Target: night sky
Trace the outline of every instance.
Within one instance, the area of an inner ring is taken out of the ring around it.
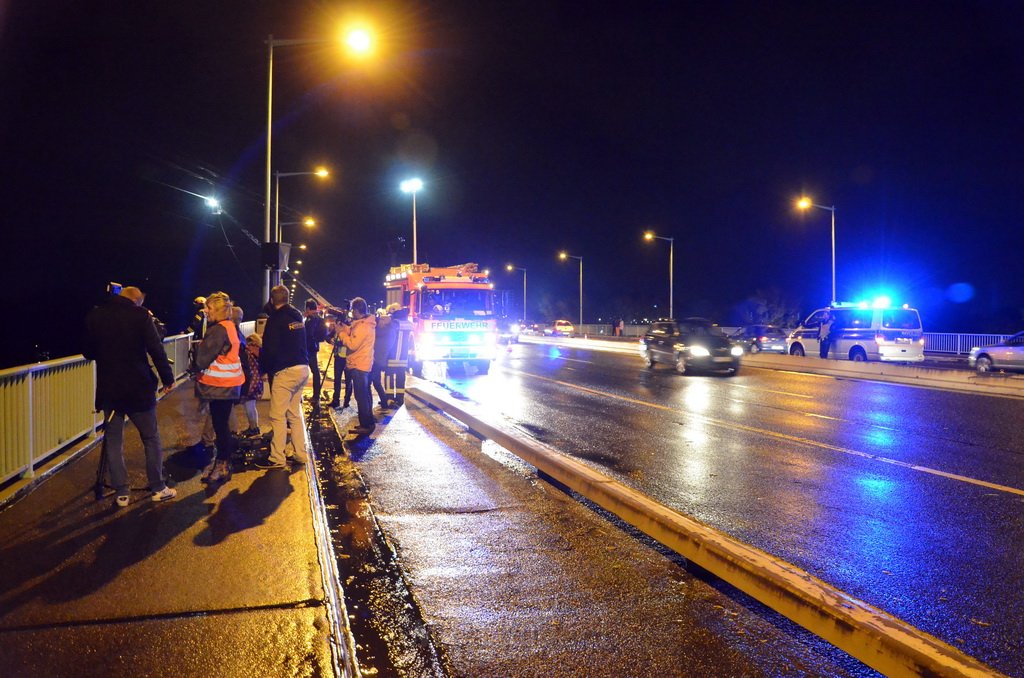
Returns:
[[[642,241],[646,228],[675,239],[675,311],[739,325],[744,301],[758,293],[775,297],[802,314],[829,302],[831,280],[829,212],[797,213],[793,201],[803,192],[836,211],[838,298],[857,301],[881,291],[921,309],[926,331],[1010,332],[1024,327],[1024,286],[1016,279],[1024,241],[1024,49],[1024,5],[1018,2],[755,2],[426,2],[353,4],[320,1],[0,2],[0,170],[6,259],[15,291],[1,366],[78,353],[82,319],[110,281],[139,285],[152,309],[176,331],[184,327],[194,295],[227,290],[253,318],[261,303],[260,251],[244,234],[263,235],[268,38],[333,38],[343,17],[364,16],[381,38],[377,56],[364,64],[347,59],[330,43],[275,49],[273,168],[282,172],[308,171],[321,162],[334,172],[326,183],[307,176],[281,179],[282,222],[315,215],[316,231],[286,225],[285,240],[310,244],[300,274],[334,302],[360,295],[377,302],[388,265],[411,260],[411,199],[397,188],[402,179],[419,175],[427,185],[417,196],[419,259],[438,266],[472,261],[491,268],[518,316],[523,277],[503,271],[507,262],[528,269],[528,318],[578,317],[578,263],[557,260],[559,249],[584,257],[584,319],[667,315],[668,243]],[[220,197],[225,213],[213,216],[198,196]]]

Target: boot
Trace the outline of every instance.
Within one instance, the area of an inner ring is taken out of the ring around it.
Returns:
[[[230,479],[231,475],[231,471],[229,463],[227,460],[218,460],[210,477],[209,483],[224,482]]]
[[[216,464],[216,459],[214,459],[205,467],[201,476],[200,479],[201,482],[206,483],[210,482],[211,477],[214,472]]]

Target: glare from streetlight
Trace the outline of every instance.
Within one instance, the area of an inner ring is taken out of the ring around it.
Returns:
[[[799,199],[796,203],[796,207],[802,210],[806,210],[812,207],[813,203],[811,199],[805,196]]]
[[[307,249],[307,245],[305,244],[299,244],[298,246],[300,250],[304,250]]]
[[[302,265],[303,262],[300,260],[296,260],[295,263],[298,266]]]
[[[401,190],[405,193],[415,193],[419,191],[423,188],[423,183],[421,179],[417,178],[413,178],[402,181],[400,185]]]
[[[311,228],[316,226],[316,222],[314,218],[310,217],[303,218],[303,224],[307,227]]]
[[[315,175],[321,178],[325,178],[331,175],[328,169],[324,167],[318,167],[314,172]]]
[[[365,27],[354,27],[347,30],[344,35],[343,41],[350,51],[357,56],[367,56],[372,53],[374,45],[373,36]]]
[[[506,270],[510,272],[514,270],[516,268],[511,264],[507,264],[506,266]]]
[[[563,251],[559,253],[559,259],[564,260],[566,260],[568,256],[567,253]]]
[[[655,235],[653,231],[648,231],[644,233],[644,239],[650,241],[654,239]]]

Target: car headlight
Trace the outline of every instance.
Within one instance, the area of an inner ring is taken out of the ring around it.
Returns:
[[[513,324],[509,327],[509,331],[514,334],[520,332],[521,330],[520,326],[517,324]]]
[[[731,355],[736,356],[742,356],[743,352],[743,348],[739,346],[733,346],[730,351]]]
[[[705,347],[701,346],[690,346],[690,355],[694,357],[708,357],[710,354],[709,350]]]

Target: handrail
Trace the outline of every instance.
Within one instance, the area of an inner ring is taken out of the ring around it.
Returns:
[[[31,478],[39,464],[54,454],[86,438],[94,438],[103,418],[93,410],[96,378],[94,363],[80,354],[47,361],[0,370],[0,485],[16,477]],[[165,338],[163,342],[176,381],[187,373],[189,344],[192,334],[188,333]]]

